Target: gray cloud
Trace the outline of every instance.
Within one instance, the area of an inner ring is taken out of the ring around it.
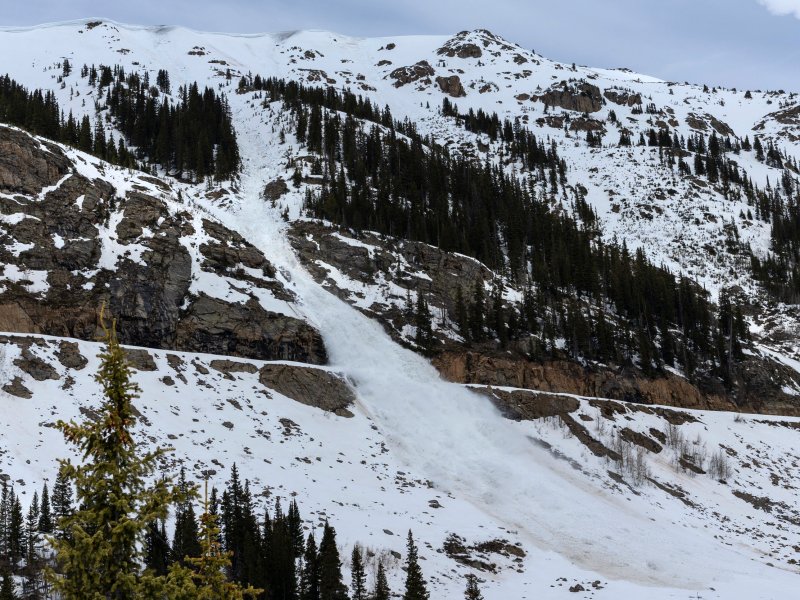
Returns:
[[[7,25],[24,25],[97,16],[138,24],[177,24],[196,29],[247,33],[301,29],[326,29],[354,36],[418,34],[451,34],[464,29],[484,27],[553,59],[601,67],[624,66],[666,79],[754,89],[800,88],[800,20],[776,18],[769,12],[799,15],[800,0],[663,0],[654,3],[637,0],[564,0],[495,0],[485,3],[465,3],[461,0],[407,0],[398,3],[369,0],[219,0],[143,0],[121,3],[95,0],[41,0],[34,2],[1,1],[5,3],[2,22]]]

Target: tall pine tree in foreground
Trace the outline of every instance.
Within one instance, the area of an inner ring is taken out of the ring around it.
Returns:
[[[164,449],[142,452],[132,433],[135,422],[132,403],[139,390],[131,380],[131,373],[116,335],[115,324],[107,325],[101,312],[101,322],[105,335],[105,350],[100,354],[101,364],[96,379],[102,388],[104,397],[96,418],[88,418],[80,423],[59,421],[57,425],[67,441],[82,454],[81,463],[73,463],[70,459],[60,461],[62,479],[74,484],[79,509],[65,515],[60,510],[58,527],[67,535],[51,538],[59,575],[50,573],[55,592],[64,600],[132,600],[143,597],[164,584],[165,577],[143,576],[140,567],[143,544],[149,524],[167,518],[169,504],[179,499],[177,489],[166,479],[153,479],[158,459],[166,453]]]
[[[418,563],[418,552],[411,530],[409,530],[407,540],[406,578],[405,589],[403,600],[429,600],[429,593],[421,569]]]

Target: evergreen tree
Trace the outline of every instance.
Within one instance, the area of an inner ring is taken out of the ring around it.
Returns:
[[[18,596],[16,595],[15,586],[11,573],[6,568],[2,574],[2,582],[0,585],[0,600],[17,600]]]
[[[421,569],[418,563],[418,551],[411,532],[409,529],[407,540],[406,575],[405,589],[403,597],[403,600],[429,600],[429,593]]]
[[[148,525],[145,533],[144,554],[144,564],[146,568],[151,570],[156,576],[163,576],[167,574],[171,563],[170,556],[170,548],[167,536],[165,523],[163,519],[151,521]]]
[[[351,556],[351,596],[352,600],[367,600],[366,581],[366,575],[363,560],[361,548],[357,543],[353,549]]]
[[[308,536],[303,557],[300,586],[300,600],[320,600],[320,582],[319,559],[318,551],[313,531]]]
[[[473,299],[470,312],[470,327],[472,339],[478,342],[484,341],[484,321],[485,317],[484,294],[483,281],[480,279],[476,279],[473,294]]]
[[[26,554],[25,526],[22,507],[19,498],[15,496],[12,488],[10,494],[11,498],[10,503],[11,508],[8,525],[8,558],[12,568],[15,569],[19,562],[23,559]]]
[[[323,534],[319,549],[320,598],[320,600],[344,600],[348,598],[346,587],[343,582],[341,570],[341,563],[336,541],[335,529],[326,522],[324,527]]]
[[[63,538],[68,536],[68,533],[63,525],[68,517],[72,515],[74,510],[73,503],[73,488],[71,483],[67,477],[65,472],[59,470],[53,489],[52,504],[52,511],[55,528],[57,532],[57,537]]]
[[[177,504],[175,514],[175,523],[171,554],[173,559],[183,564],[186,557],[196,557],[200,555],[200,545],[197,521],[192,503],[190,499],[194,492],[194,488],[187,483],[185,476],[185,469],[181,467],[177,485],[181,495],[187,499]]]
[[[390,600],[391,596],[391,592],[389,588],[382,560],[378,564],[378,569],[374,588],[371,600]]]
[[[48,534],[53,533],[53,522],[51,510],[49,491],[46,483],[44,483],[42,491],[39,516],[38,529],[41,533]]]
[[[250,587],[243,588],[237,583],[228,581],[226,574],[231,565],[231,554],[223,549],[219,540],[220,536],[220,530],[217,524],[217,515],[210,513],[206,484],[206,499],[204,503],[204,511],[200,519],[201,552],[199,557],[189,557],[186,562],[196,570],[193,576],[195,589],[193,594],[186,597],[198,600],[242,600],[247,597],[255,598],[264,591]],[[179,573],[181,568],[177,568],[174,572]]]
[[[473,574],[468,574],[466,577],[467,583],[465,591],[465,600],[483,600],[483,597],[478,586],[478,582],[477,577]]]
[[[141,551],[148,526],[153,521],[166,518],[169,504],[181,498],[166,479],[149,482],[165,450],[159,449],[146,453],[141,451],[132,433],[135,421],[132,403],[139,389],[131,380],[131,372],[117,338],[115,323],[108,327],[101,310],[101,325],[105,333],[105,350],[100,354],[101,363],[96,379],[103,391],[104,399],[96,419],[88,418],[81,423],[59,421],[57,425],[67,441],[81,452],[83,459],[79,465],[67,460],[60,461],[62,475],[75,486],[80,507],[71,514],[62,517],[58,527],[68,533],[68,537],[51,539],[60,575],[50,575],[54,588],[63,600],[112,598],[116,600],[133,600],[142,596],[144,582],[150,587],[163,583],[163,577],[142,579],[140,569]]]

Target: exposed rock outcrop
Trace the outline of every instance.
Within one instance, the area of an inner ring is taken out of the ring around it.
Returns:
[[[124,197],[102,177],[90,181],[59,147],[8,127],[0,127],[0,214],[0,279],[0,330],[96,340],[99,336],[97,311],[104,304],[117,321],[120,341],[126,345],[234,355],[264,360],[289,359],[319,364],[327,360],[321,336],[309,325],[296,318],[266,310],[252,289],[289,304],[295,298],[275,277],[275,271],[264,255],[239,235],[208,218],[199,223],[167,194],[170,186],[151,177],[137,177]],[[217,277],[209,289],[229,288],[230,293],[211,298],[195,280]],[[233,294],[245,300],[228,300]],[[102,174],[105,165],[94,166]]]
[[[641,94],[622,90],[606,89],[603,94],[605,98],[617,105],[632,107],[643,104]]]
[[[532,100],[537,100],[551,107],[556,107],[579,112],[589,113],[599,111],[603,105],[603,99],[598,87],[585,81],[575,82],[563,81],[559,84],[555,85],[541,95],[533,96]]]
[[[457,98],[466,96],[466,92],[458,75],[453,75],[446,77],[437,77],[436,81],[442,92],[452,97]]]
[[[264,366],[260,371],[259,380],[265,386],[301,403],[343,416],[350,417],[354,415],[347,408],[355,402],[354,394],[345,381],[335,374],[319,369],[270,364]]]
[[[456,57],[463,59],[470,58],[481,58],[483,53],[480,47],[472,42],[460,43],[457,39],[450,41],[442,47],[438,49],[437,54],[441,56],[446,56],[451,58]]]
[[[435,72],[433,68],[428,62],[423,60],[411,66],[400,67],[392,71],[389,75],[390,78],[395,80],[394,86],[398,88],[404,85],[421,80],[429,79],[434,76]]]

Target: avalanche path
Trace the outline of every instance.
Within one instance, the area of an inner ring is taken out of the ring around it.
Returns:
[[[487,400],[458,385],[444,382],[426,359],[394,343],[379,325],[320,286],[300,263],[289,242],[279,210],[263,200],[261,193],[277,163],[285,162],[284,147],[265,134],[258,112],[237,102],[234,108],[244,169],[236,204],[224,207],[199,199],[201,207],[241,234],[260,249],[277,268],[289,289],[297,293],[305,318],[320,330],[327,346],[332,366],[346,374],[356,386],[360,410],[372,419],[391,443],[391,449],[417,477],[426,477],[437,488],[469,502],[489,519],[516,533],[522,542],[539,550],[526,559],[528,571],[540,571],[542,559],[550,572],[585,570],[585,576],[597,575],[615,580],[618,597],[685,598],[689,590],[708,592],[719,598],[776,598],[797,582],[791,574],[764,565],[750,549],[722,545],[706,530],[672,522],[621,496],[616,496],[597,487],[587,478],[533,443],[517,424],[502,417]]]

